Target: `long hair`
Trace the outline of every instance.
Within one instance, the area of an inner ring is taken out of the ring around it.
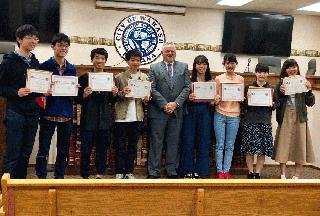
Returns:
[[[296,60],[294,59],[288,59],[283,63],[280,75],[280,78],[288,77],[288,72],[287,74],[286,69],[288,69],[288,68],[296,66],[298,70],[297,69],[297,74],[300,75],[300,71],[299,66]]]
[[[205,63],[207,66],[207,68],[205,72],[205,81],[208,81],[212,79],[210,71],[210,68],[209,63],[207,57],[204,56],[204,55],[200,55],[198,56],[194,59],[193,68],[192,72],[191,79],[192,82],[196,82],[197,80],[197,74],[196,65],[198,64]]]

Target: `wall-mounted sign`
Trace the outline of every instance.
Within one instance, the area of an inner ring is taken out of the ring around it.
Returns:
[[[114,37],[114,46],[119,54],[123,59],[126,52],[133,49],[139,49],[142,53],[143,57],[141,63],[142,65],[148,64],[156,60],[160,55],[162,50],[162,46],[165,42],[165,34],[162,27],[159,22],[155,19],[147,15],[130,15],[122,20],[118,25],[115,30]]]

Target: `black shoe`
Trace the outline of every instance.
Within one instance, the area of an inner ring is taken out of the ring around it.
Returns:
[[[178,179],[178,175],[167,175],[167,178],[170,179]]]
[[[248,179],[255,179],[255,174],[256,173],[250,172],[249,173],[247,176]]]
[[[161,177],[159,176],[149,175],[145,178],[150,179],[159,179]]]
[[[254,178],[257,179],[261,179],[260,173],[254,173]]]

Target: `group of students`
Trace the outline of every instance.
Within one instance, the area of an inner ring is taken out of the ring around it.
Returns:
[[[51,88],[45,94],[33,93],[26,86],[26,74],[28,68],[50,71],[55,75],[66,76],[76,76],[76,68],[65,59],[69,49],[70,39],[66,34],[59,33],[53,37],[51,47],[55,55],[40,65],[32,51],[39,41],[37,30],[31,25],[23,25],[16,30],[18,49],[4,57],[0,70],[0,95],[7,98],[7,107],[5,119],[6,130],[6,153],[4,163],[4,172],[10,173],[13,178],[26,178],[29,160],[39,123],[39,148],[36,158],[36,174],[38,178],[46,178],[48,157],[52,137],[57,127],[57,154],[54,173],[54,178],[64,178],[65,170],[69,148],[72,125],[73,107],[74,101],[81,104],[80,132],[81,136],[81,155],[80,174],[82,178],[89,178],[90,156],[94,142],[96,146],[96,178],[102,178],[105,172],[107,149],[111,142],[112,127],[114,131],[116,157],[115,178],[120,179],[134,179],[134,162],[137,152],[137,143],[143,127],[145,105],[148,105],[148,110],[150,142],[148,160],[148,179],[160,178],[160,167],[163,146],[166,148],[166,172],[168,178],[178,178],[180,173],[184,178],[210,178],[210,159],[209,154],[213,129],[216,137],[216,156],[217,178],[224,179],[232,178],[230,170],[235,142],[242,114],[243,126],[241,151],[246,154],[246,160],[249,172],[248,178],[259,178],[266,156],[271,157],[280,163],[282,179],[286,178],[285,171],[287,161],[295,161],[296,169],[293,178],[300,178],[302,165],[315,161],[307,120],[307,106],[313,106],[315,102],[310,83],[306,81],[308,92],[286,95],[282,80],[274,89],[273,105],[269,107],[248,106],[247,98],[251,96],[246,93],[250,86],[269,88],[273,88],[267,81],[269,70],[267,66],[258,63],[255,69],[257,80],[245,87],[245,97],[243,102],[233,101],[223,101],[221,97],[221,83],[245,84],[243,77],[234,73],[238,63],[235,54],[225,54],[222,64],[227,71],[212,80],[208,59],[202,54],[194,59],[192,73],[190,78],[187,64],[175,60],[176,50],[173,43],[165,43],[162,50],[163,61],[151,65],[149,76],[139,71],[142,57],[141,51],[134,49],[129,51],[124,55],[129,69],[116,75],[114,85],[111,92],[93,91],[89,85],[87,73],[79,77],[78,97],[52,96]],[[211,82],[216,81],[216,94],[212,101],[196,99],[191,86],[191,82]],[[151,96],[140,98],[127,97],[131,90],[127,83],[130,79],[151,81]],[[92,72],[103,72],[109,54],[104,48],[96,48],[91,51]],[[289,59],[284,62],[279,78],[291,77],[300,74],[299,67],[295,59]],[[273,109],[276,109],[278,127],[274,146],[272,136],[271,117]],[[257,162],[254,170],[254,155],[257,155]],[[115,109],[114,120],[111,113],[113,105]]]

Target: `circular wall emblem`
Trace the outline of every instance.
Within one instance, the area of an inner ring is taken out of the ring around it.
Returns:
[[[120,56],[124,59],[125,53],[130,50],[134,49],[138,49],[142,52],[142,57],[141,64],[143,65],[148,64],[156,60],[160,55],[162,50],[162,46],[165,42],[165,35],[162,27],[159,22],[155,19],[147,15],[130,15],[122,20],[118,25],[115,30],[114,37],[114,45],[116,49]]]

